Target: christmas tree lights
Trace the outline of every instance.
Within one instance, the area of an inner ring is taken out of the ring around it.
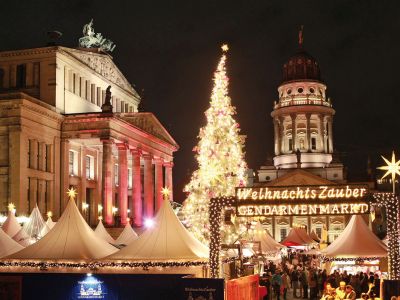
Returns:
[[[207,121],[206,126],[200,129],[198,145],[194,149],[199,168],[193,172],[191,179],[184,190],[188,195],[184,203],[183,210],[184,221],[189,230],[203,243],[208,244],[210,239],[209,208],[210,198],[232,196],[235,194],[235,187],[246,185],[246,171],[247,167],[244,158],[243,146],[244,142],[242,138],[239,134],[239,125],[234,119],[235,109],[231,104],[231,100],[228,94],[228,84],[229,80],[226,74],[226,52],[229,50],[227,45],[222,46],[223,53],[214,76],[214,85],[211,97],[210,106],[205,113]],[[225,242],[232,243],[236,237],[233,229],[232,234],[227,236]]]

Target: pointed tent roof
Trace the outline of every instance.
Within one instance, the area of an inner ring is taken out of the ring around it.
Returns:
[[[129,222],[128,222],[123,230],[115,242],[115,244],[120,245],[129,245],[130,243],[138,238],[138,236],[131,226]]]
[[[36,240],[31,238],[26,232],[23,227],[17,232],[17,234],[12,237],[13,240],[17,242],[21,245],[25,247],[26,247],[36,242]]]
[[[54,226],[54,225],[57,223],[53,221],[51,217],[52,216],[49,216],[46,222],[46,224],[49,228],[50,231]]]
[[[276,251],[284,247],[284,246],[274,240],[267,232],[262,226],[260,222],[257,222],[254,229],[253,240],[256,241],[260,241],[261,243],[261,251],[264,252],[271,252]]]
[[[165,260],[192,260],[207,259],[209,255],[209,249],[195,238],[191,233],[186,230],[177,217],[174,212],[169,201],[165,200],[159,210],[154,220],[154,225],[143,233],[134,241],[129,245],[112,255],[106,258],[113,260]]]
[[[294,227],[296,228],[292,228],[288,235],[281,243],[282,244],[286,246],[304,246],[317,243],[312,239],[310,238],[305,230],[306,229]]]
[[[0,258],[10,255],[14,253],[23,249],[24,247],[15,241],[1,229],[0,230]]]
[[[101,219],[99,222],[94,232],[97,237],[102,239],[107,242],[113,244],[115,243],[115,241],[107,231],[104,226]]]
[[[37,205],[38,204],[36,204],[31,213],[28,220],[23,226],[23,227],[20,231],[16,236],[12,238],[17,239],[23,239],[27,237],[23,234],[26,233],[29,238],[37,240],[41,238],[42,237],[41,233],[42,229],[46,226],[46,224],[41,214]],[[24,233],[19,233],[24,230]]]
[[[98,259],[114,253],[118,249],[96,236],[93,231],[85,221],[79,211],[73,199],[70,199],[62,215],[59,220],[51,231],[36,243],[8,257],[18,259]]]
[[[345,229],[334,242],[320,252],[328,257],[345,258],[379,257],[387,257],[387,247],[368,227],[361,215],[353,215]]]
[[[2,230],[11,237],[18,233],[21,228],[21,226],[18,222],[13,211],[9,211],[8,216],[6,220],[3,224],[2,226]]]

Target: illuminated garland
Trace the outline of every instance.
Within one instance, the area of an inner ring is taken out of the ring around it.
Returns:
[[[210,270],[211,278],[218,278],[218,272],[220,264],[221,237],[220,230],[222,218],[221,214],[223,209],[232,206],[235,202],[235,197],[222,197],[220,198],[214,198],[210,200],[209,209],[210,235],[210,242],[209,246],[210,252]]]
[[[0,261],[0,268],[5,267],[11,268],[14,267],[22,267],[37,268],[44,271],[50,268],[60,268],[81,269],[85,269],[96,270],[100,268],[108,267],[115,268],[141,268],[144,270],[148,270],[151,268],[161,268],[184,267],[207,266],[209,262],[203,261],[173,262],[91,262],[87,263],[59,262],[42,262],[20,261]]]
[[[347,258],[346,258],[328,257],[322,257],[322,261],[325,262],[329,262],[338,261],[342,262],[351,261],[357,262],[370,261],[378,260],[382,258],[383,257],[365,257]]]
[[[399,243],[400,239],[399,226],[399,200],[396,196],[391,193],[374,193],[373,196],[377,206],[386,208],[387,220],[388,252],[388,267],[389,279],[394,280],[400,280],[400,247]]]

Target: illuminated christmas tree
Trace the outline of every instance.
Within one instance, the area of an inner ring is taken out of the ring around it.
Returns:
[[[196,154],[196,158],[198,162],[198,169],[193,172],[191,179],[184,190],[188,195],[184,203],[183,210],[184,221],[189,230],[201,241],[207,245],[209,242],[209,216],[208,212],[210,199],[215,197],[226,196],[233,196],[235,192],[235,187],[246,185],[247,176],[246,175],[247,166],[244,160],[244,155],[243,148],[244,140],[239,134],[239,125],[234,119],[235,107],[231,105],[231,100],[228,94],[228,84],[229,80],[226,74],[226,53],[228,49],[227,45],[222,46],[223,53],[214,76],[214,86],[212,92],[210,103],[210,107],[205,111],[207,122],[206,126],[200,129],[198,145],[193,149]],[[227,228],[225,232],[232,232],[232,234],[227,234],[224,242],[229,243],[233,242],[235,238],[235,229],[231,228]]]

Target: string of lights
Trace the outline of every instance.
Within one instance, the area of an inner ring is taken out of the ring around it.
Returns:
[[[210,266],[210,272],[211,278],[218,278],[218,272],[220,264],[221,236],[222,209],[231,207],[235,202],[235,197],[220,197],[218,198],[214,198],[210,200],[209,207],[210,236],[210,242],[209,246],[210,252],[210,258],[209,262]]]
[[[400,280],[400,252],[399,213],[399,198],[392,193],[374,193],[373,197],[376,201],[376,205],[380,207],[384,207],[386,209],[387,219],[387,225],[388,247],[388,267],[389,279],[394,280]]]

